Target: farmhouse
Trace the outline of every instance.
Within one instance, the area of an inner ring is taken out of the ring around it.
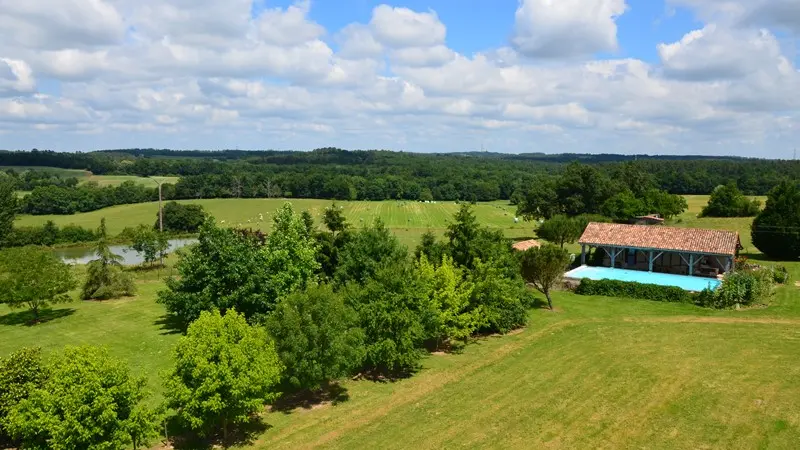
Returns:
[[[681,275],[700,276],[714,278],[733,270],[735,257],[741,248],[739,233],[731,231],[639,225],[600,223],[589,223],[579,241],[581,248],[581,264],[585,265],[587,261],[587,250],[595,249],[594,262],[606,267]]]

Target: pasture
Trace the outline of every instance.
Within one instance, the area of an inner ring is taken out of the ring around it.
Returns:
[[[384,201],[380,202],[337,202],[352,225],[358,227],[369,224],[379,218],[407,245],[415,245],[422,234],[429,230],[441,235],[460,206],[454,202],[425,203],[405,201]],[[272,221],[271,217],[280,206],[289,200],[298,211],[308,210],[320,226],[323,211],[333,203],[329,200],[292,199],[209,199],[205,200],[186,200],[179,203],[190,203],[202,205],[222,226],[238,226],[269,231]],[[126,227],[153,223],[157,217],[158,202],[116,206],[97,211],[72,215],[32,216],[20,216],[17,224],[21,226],[42,224],[51,219],[58,225],[74,224],[94,228],[98,226],[102,217],[106,218],[109,231],[113,236]],[[531,236],[533,224],[521,222],[514,223],[515,207],[504,202],[476,204],[475,213],[479,222],[487,226],[501,230],[509,237]]]
[[[343,381],[346,401],[263,414],[269,427],[245,448],[431,448],[454,447],[487,448],[752,448],[793,449],[800,440],[800,289],[793,283],[800,278],[800,263],[787,263],[793,281],[779,288],[767,307],[738,311],[714,311],[693,306],[613,298],[583,297],[567,292],[554,293],[555,312],[531,310],[529,327],[511,335],[481,337],[459,354],[438,354],[425,357],[422,370],[413,377],[395,382]],[[39,345],[50,351],[66,345],[103,344],[147,378],[156,403],[162,391],[159,373],[170,365],[171,349],[178,337],[165,320],[163,308],[154,301],[166,271],[134,271],[139,291],[133,298],[103,302],[75,302],[55,307],[48,322],[26,327],[23,316],[0,304],[0,357],[24,346]],[[342,202],[346,216],[356,225],[379,217],[408,243],[428,228],[441,232],[458,206],[452,203],[423,204],[396,202]],[[22,217],[19,224],[43,223],[47,219],[96,227],[100,217],[106,216],[112,233],[126,226],[154,222],[157,204],[118,206],[93,213],[72,216]],[[269,216],[284,200],[203,200],[199,202],[221,222],[267,227]],[[743,234],[743,243],[753,260],[762,258],[745,237],[752,219],[696,219],[704,200],[690,199],[690,209],[673,225],[734,229]],[[479,221],[513,236],[531,235],[532,223],[513,224],[513,206],[492,203],[475,206]],[[319,200],[292,200],[298,210],[308,209],[317,217],[331,202]],[[251,222],[262,212],[264,223]],[[76,266],[79,277],[84,269]]]

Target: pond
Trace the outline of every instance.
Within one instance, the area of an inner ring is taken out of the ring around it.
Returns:
[[[56,249],[53,252],[65,262],[71,264],[86,264],[97,257],[92,249],[87,247],[72,247]],[[113,245],[109,248],[114,253],[123,257],[122,265],[138,265],[143,263],[143,257],[129,246],[125,245]],[[170,239],[168,252],[171,253],[180,248],[196,243],[198,239],[192,238],[186,239]]]

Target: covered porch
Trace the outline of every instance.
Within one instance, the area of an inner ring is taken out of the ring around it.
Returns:
[[[738,234],[730,231],[652,226],[600,223],[589,223],[579,242],[581,249],[581,265],[591,264],[595,266],[671,274],[716,278],[734,270],[734,260],[741,247]]]

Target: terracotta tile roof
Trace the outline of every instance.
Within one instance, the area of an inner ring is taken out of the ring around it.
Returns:
[[[590,223],[579,240],[580,244],[615,246],[619,247],[691,252],[722,255],[735,255],[740,246],[739,233],[730,231],[703,229],[603,223]]]
[[[538,241],[534,240],[527,240],[523,241],[517,242],[512,245],[512,248],[519,251],[525,251],[531,248],[542,246]]]

